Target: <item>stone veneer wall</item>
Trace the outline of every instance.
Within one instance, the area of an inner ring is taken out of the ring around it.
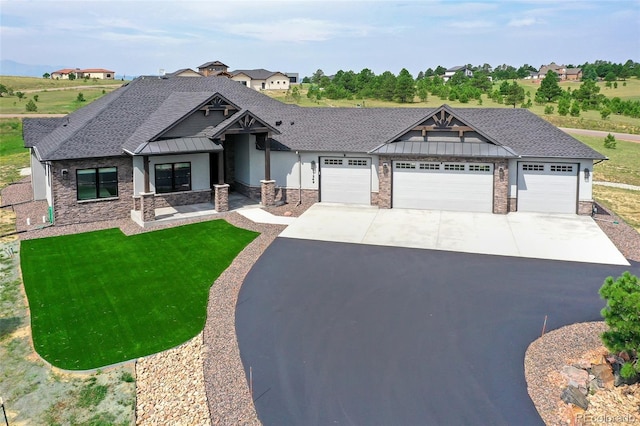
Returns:
[[[493,209],[493,213],[505,214],[509,211],[508,190],[508,160],[498,159],[468,158],[452,157],[435,157],[413,156],[380,156],[378,168],[379,190],[378,195],[376,200],[372,199],[380,208],[392,208],[392,183],[393,161],[414,161],[437,162],[456,162],[479,163],[494,163],[494,186]],[[503,179],[500,180],[499,171],[502,166],[504,174]],[[385,163],[389,166],[385,174],[384,170],[384,166]]]
[[[260,201],[261,197],[261,187],[249,186],[239,182],[234,182],[234,189],[239,193],[253,200]]]
[[[581,215],[591,215],[593,211],[593,207],[594,203],[593,201],[579,201],[578,206],[578,214]]]
[[[285,203],[290,204],[297,204],[300,200],[300,194],[298,188],[291,188],[277,187],[276,185],[275,192],[275,198],[276,204],[281,204]],[[261,187],[250,186],[237,182],[236,181],[235,186],[236,191],[245,196],[257,201],[261,201]],[[302,203],[307,204],[317,203],[319,199],[319,191],[312,189],[302,189],[301,193],[302,197]]]
[[[513,212],[517,211],[517,198],[509,198],[509,202],[508,209],[509,207],[509,212]]]
[[[212,203],[212,191],[208,189],[206,190],[191,191],[157,194],[155,196],[155,204],[156,208],[160,208],[174,206],[178,206],[205,203]]]
[[[108,157],[104,158],[56,161],[52,162],[52,187],[54,210],[54,223],[62,225],[116,219],[129,218],[134,204],[132,199],[133,191],[133,166],[131,157]],[[77,192],[76,169],[105,168],[107,167],[117,167],[118,181],[118,196],[113,198],[77,201]],[[62,169],[68,170],[68,178],[63,180]]]

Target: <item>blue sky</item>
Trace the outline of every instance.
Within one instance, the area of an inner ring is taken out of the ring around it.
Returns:
[[[301,76],[310,75],[319,67],[328,75],[340,69],[359,71],[366,67],[378,74],[388,70],[397,74],[404,67],[414,75],[430,67],[488,63],[493,66],[505,63],[518,67],[526,62],[536,67],[551,62],[575,64],[602,59],[615,62],[640,61],[640,0],[574,1],[570,0],[486,1],[290,1],[201,0],[197,1],[87,0],[0,0],[0,58],[28,64],[42,64],[86,68],[108,68],[120,75],[158,74],[159,68],[171,72],[181,68],[194,68],[207,61],[220,60],[234,69],[265,68],[274,71],[299,72]]]

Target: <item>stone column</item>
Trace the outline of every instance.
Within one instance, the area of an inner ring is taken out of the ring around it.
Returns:
[[[275,205],[275,180],[261,180],[261,204],[264,206],[271,206]]]
[[[229,210],[229,202],[228,198],[229,184],[215,184],[214,187],[214,207],[217,212],[225,212]]]
[[[507,161],[496,161],[494,164],[494,190],[493,213],[500,214],[505,214],[509,212],[509,200],[508,195],[509,183],[509,173]]]
[[[144,192],[140,193],[141,201],[142,221],[145,222],[155,221],[155,194],[151,192]]]
[[[391,169],[392,163],[391,159],[384,158],[380,158],[378,168],[379,191],[377,199],[377,204],[379,208],[390,209],[392,204],[391,189],[391,173],[392,173]]]

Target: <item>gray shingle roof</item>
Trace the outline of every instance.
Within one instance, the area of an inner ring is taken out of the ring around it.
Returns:
[[[24,128],[25,146],[35,146],[42,160],[54,160],[114,156],[133,152],[195,111],[217,94],[241,108],[216,128],[222,128],[245,110],[280,132],[273,135],[274,142],[284,149],[308,151],[352,152],[363,153],[370,152],[383,144],[396,141],[400,136],[435,113],[439,108],[305,108],[281,103],[230,79],[218,78],[178,78],[141,77],[62,119],[26,119]],[[605,157],[525,109],[471,108],[454,109],[442,106],[496,146],[509,147],[517,156],[601,159]],[[180,137],[204,136],[200,135],[176,135]]]
[[[228,68],[229,67],[225,64],[219,61],[209,61],[211,62],[207,62],[197,67],[200,69],[202,68],[206,68],[210,66],[223,66]]]
[[[36,118],[27,118],[29,117],[23,119],[23,138],[25,143],[25,147],[29,148],[35,146],[37,142],[50,133],[66,121],[66,117]]]
[[[276,71],[276,72],[263,69],[254,69],[250,70],[235,70],[230,73],[234,76],[240,74],[244,74],[248,76],[253,80],[265,80],[275,74],[282,74],[286,76],[286,74]]]

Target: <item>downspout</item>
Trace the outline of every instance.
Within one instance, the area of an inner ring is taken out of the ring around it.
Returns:
[[[51,205],[49,208],[49,218],[51,225],[54,225],[55,217],[55,207],[54,209],[55,201],[53,183],[53,167],[51,162],[47,162],[48,174],[49,186],[51,201]],[[45,196],[46,198],[46,193]]]
[[[301,155],[298,150],[296,153],[298,157],[299,177],[299,189],[298,187],[299,199],[297,205],[298,206],[302,204],[301,198],[302,196],[302,168]]]

